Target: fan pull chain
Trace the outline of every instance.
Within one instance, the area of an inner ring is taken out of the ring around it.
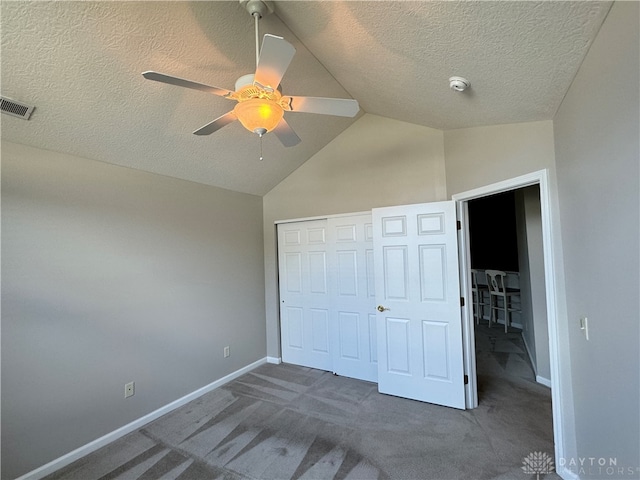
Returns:
[[[262,161],[263,161],[263,135],[259,135],[260,139],[260,155],[259,160]]]

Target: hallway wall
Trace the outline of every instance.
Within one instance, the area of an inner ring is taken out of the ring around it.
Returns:
[[[538,381],[550,386],[551,377],[546,294],[545,289],[545,280],[540,193],[540,187],[536,185],[516,190],[516,198],[518,214],[518,246],[520,262],[520,271],[522,310],[523,338],[533,362]]]

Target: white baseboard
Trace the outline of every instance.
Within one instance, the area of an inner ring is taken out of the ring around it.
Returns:
[[[533,359],[530,348],[526,341],[524,334],[522,336],[523,342],[531,364],[534,370],[535,378],[536,378],[536,382],[541,384],[551,389],[551,380],[541,376],[537,372],[537,366]]]
[[[541,384],[549,388],[551,388],[551,380],[546,378],[539,375],[536,375],[536,382]]]
[[[154,420],[221,386],[258,367],[268,362],[270,357],[265,357],[223,377],[156,410],[91,442],[15,479],[18,480],[38,480],[62,468],[112,442],[140,428]]]
[[[267,363],[274,364],[281,364],[282,362],[281,358],[279,357],[271,357],[267,356],[266,359]]]

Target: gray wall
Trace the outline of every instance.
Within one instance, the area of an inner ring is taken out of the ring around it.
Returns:
[[[524,205],[524,189],[519,189],[515,194],[516,218],[516,225],[518,249],[520,300],[522,332],[522,336],[531,360],[533,366],[537,375],[537,359],[535,347],[535,342],[533,318],[533,310],[531,298],[531,287],[530,280],[526,217]]]
[[[545,288],[545,280],[540,191],[539,186],[536,185],[520,189],[516,193],[516,200],[518,227],[518,249],[520,270],[520,287],[521,291],[523,336],[532,360],[537,376],[549,383],[551,379],[547,308]]]
[[[15,478],[265,356],[262,209],[261,198],[19,145],[2,142],[2,479]],[[124,383],[136,381],[136,396],[124,400]],[[223,359],[223,346],[231,345],[231,358]]]
[[[326,147],[299,168],[264,197],[265,276],[267,327],[267,352],[270,357],[280,357],[280,347],[277,294],[277,260],[274,221],[312,216],[365,211],[376,207],[446,200],[445,175],[442,131],[372,115],[365,114]]]
[[[640,468],[640,403],[639,343],[640,335],[639,304],[639,215],[639,162],[640,101],[639,96],[639,6],[639,2],[615,2],[578,73],[554,120],[557,170],[565,263],[567,308],[570,327],[570,340],[578,456],[583,457],[617,457],[619,466]],[[580,316],[588,316],[590,337],[588,342],[579,328]],[[637,478],[638,470],[633,474],[623,478]]]
[[[523,194],[527,241],[527,249],[529,264],[530,287],[532,314],[536,356],[536,375],[550,382],[551,378],[547,307],[545,288],[545,277],[542,223],[540,197],[540,190],[538,186],[524,188]]]
[[[489,126],[444,131],[444,144],[446,163],[447,192],[449,196],[546,168],[554,170],[554,157],[553,126],[551,121]]]

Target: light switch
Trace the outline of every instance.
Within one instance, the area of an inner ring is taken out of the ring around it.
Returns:
[[[586,340],[589,340],[588,320],[588,317],[585,316],[580,318],[580,329],[583,330]]]

